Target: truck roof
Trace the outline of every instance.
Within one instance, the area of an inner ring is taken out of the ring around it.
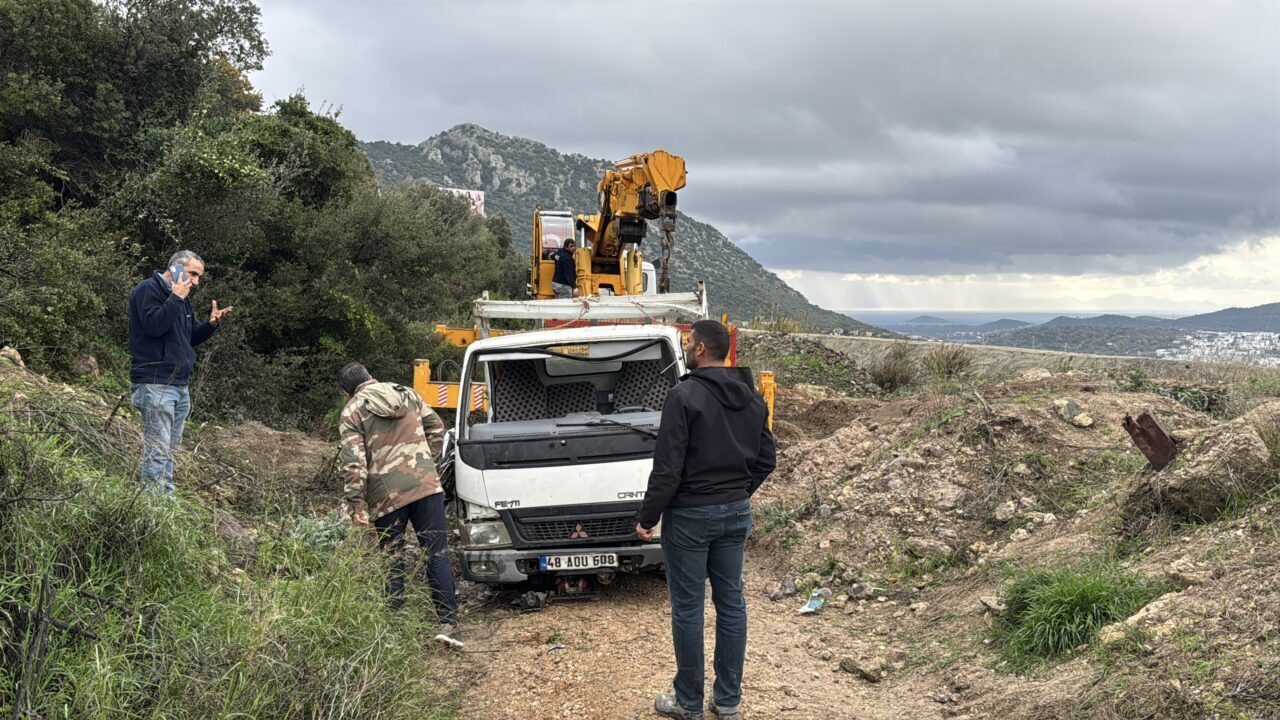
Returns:
[[[467,349],[467,355],[479,349],[538,347],[549,345],[609,340],[643,339],[667,337],[676,345],[680,344],[679,328],[668,325],[646,324],[642,325],[617,325],[555,328],[543,330],[513,333],[475,341]]]

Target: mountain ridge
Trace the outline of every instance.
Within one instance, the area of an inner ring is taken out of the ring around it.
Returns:
[[[595,211],[597,179],[614,163],[574,153],[563,153],[535,140],[504,135],[473,124],[462,124],[433,136],[416,146],[380,141],[362,143],[381,185],[423,181],[442,186],[484,190],[487,213],[502,213],[510,224],[517,249],[525,247],[531,237],[533,212],[537,206],[583,213]],[[739,321],[783,317],[820,329],[886,335],[891,333],[843,314],[815,306],[713,227],[680,211],[677,223],[676,246],[672,253],[672,290],[692,290],[698,280],[708,281],[710,302],[716,313],[725,312]],[[641,246],[651,260],[657,257],[656,231]]]
[[[1043,327],[1079,326],[1092,327],[1141,328],[1249,332],[1280,332],[1280,302],[1248,307],[1233,307],[1211,312],[1170,319],[1150,316],[1129,316],[1117,314],[1107,314],[1089,317],[1058,316],[1042,324]]]

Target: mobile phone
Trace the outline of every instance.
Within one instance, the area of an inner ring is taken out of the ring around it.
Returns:
[[[176,282],[186,282],[188,278],[184,265],[178,264],[174,264],[169,270],[172,279]]]

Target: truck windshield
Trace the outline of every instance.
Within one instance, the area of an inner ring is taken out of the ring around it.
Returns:
[[[507,431],[565,433],[617,429],[617,425],[654,427],[667,392],[677,382],[677,365],[669,339],[637,341],[613,341],[571,346],[552,346],[541,350],[558,354],[540,354],[535,350],[527,349],[473,358],[472,382],[487,385],[489,403],[488,413],[473,413],[468,419],[467,428],[509,424]],[[500,428],[467,434],[475,437],[490,436]]]
[[[573,237],[573,224],[571,218],[544,215],[541,219],[542,225],[542,231],[541,244],[543,256],[546,257],[563,246],[564,241]]]

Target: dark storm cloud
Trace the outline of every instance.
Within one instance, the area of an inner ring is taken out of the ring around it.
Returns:
[[[415,143],[463,121],[538,140],[562,150],[612,159],[659,146],[685,155],[691,183],[682,196],[683,209],[725,231],[769,267],[910,273],[1139,271],[1179,263],[1239,241],[1277,233],[1280,221],[1280,4],[1255,2],[948,2],[900,3],[703,1],[636,4],[587,0],[560,2],[355,3],[264,0],[265,27],[275,53],[255,81],[272,98],[305,86],[309,98],[342,106],[342,120],[363,138]]]

